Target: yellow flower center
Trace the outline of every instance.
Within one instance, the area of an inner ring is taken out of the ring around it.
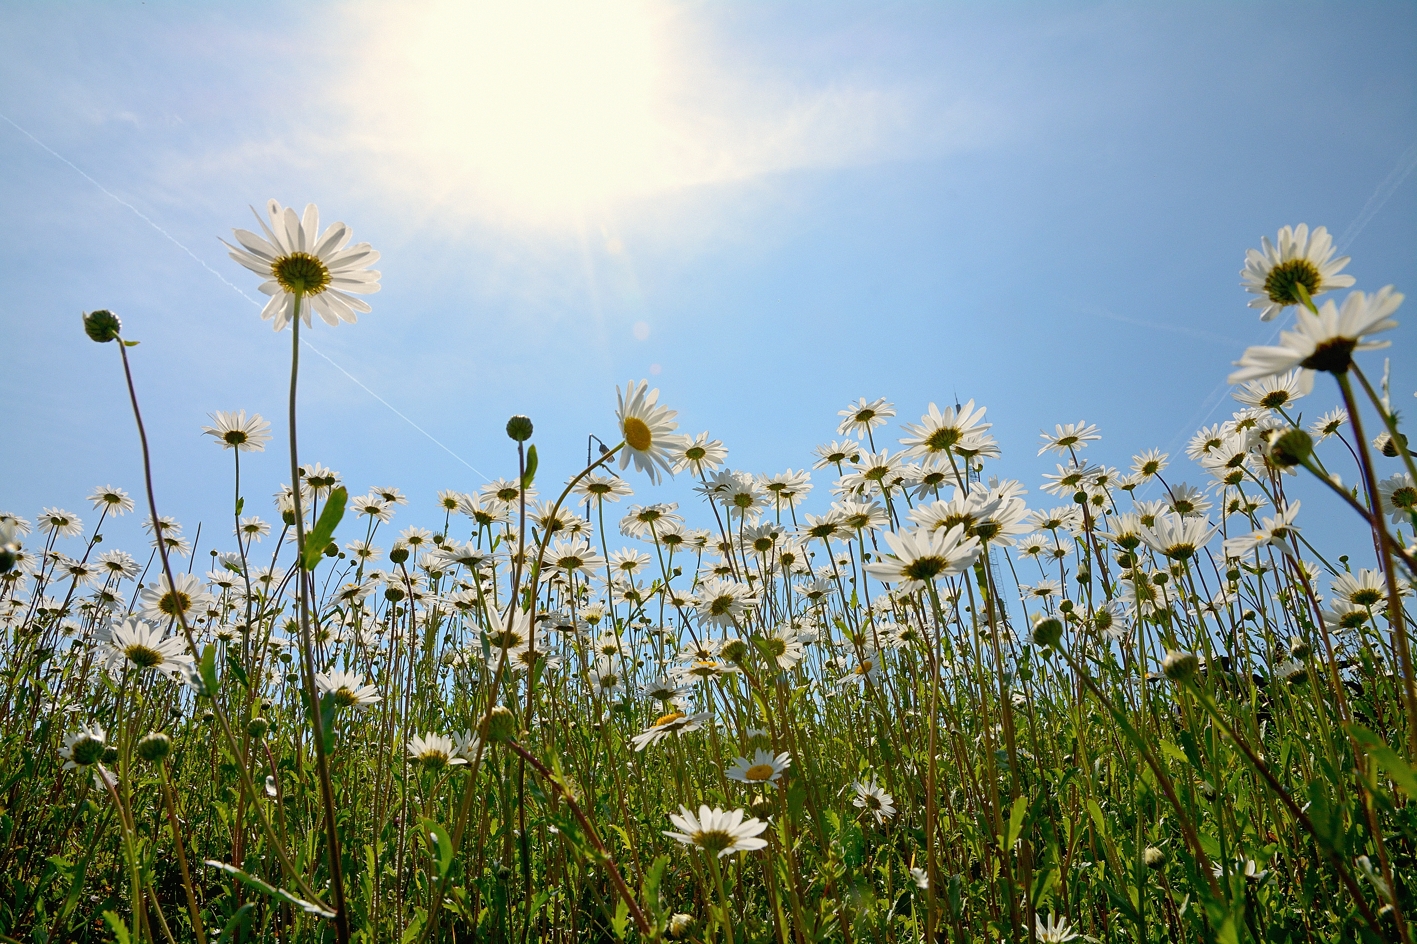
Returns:
[[[775,773],[773,766],[768,764],[753,764],[743,773],[746,780],[758,782],[769,780]]]
[[[1266,278],[1264,289],[1271,301],[1284,306],[1298,304],[1301,300],[1296,286],[1302,285],[1310,297],[1320,292],[1321,276],[1316,266],[1307,259],[1300,258],[1286,261],[1274,267]]]
[[[277,259],[272,265],[272,273],[277,282],[290,294],[301,293],[308,296],[320,294],[328,287],[331,281],[331,274],[323,262],[313,255],[303,252],[295,252]]]
[[[636,451],[647,451],[652,445],[652,435],[650,429],[644,421],[636,417],[626,417],[622,423],[622,430],[626,444]]]
[[[174,617],[187,611],[191,605],[191,599],[189,595],[179,592],[169,592],[162,597],[159,603],[159,609],[164,613]]]
[[[163,654],[159,651],[140,644],[135,644],[125,648],[125,656],[132,664],[140,668],[148,668],[163,664],[165,660]]]
[[[657,728],[671,724],[686,717],[685,712],[675,711],[666,714],[658,718],[652,726]]]

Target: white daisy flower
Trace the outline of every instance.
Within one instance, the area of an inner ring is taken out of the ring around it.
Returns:
[[[231,258],[267,280],[258,288],[271,298],[261,313],[264,320],[274,320],[274,330],[280,331],[294,318],[297,295],[304,299],[300,315],[307,327],[311,325],[311,308],[331,327],[341,321],[355,323],[358,313],[367,313],[371,306],[353,295],[378,292],[380,272],[366,268],[380,257],[367,242],[347,247],[352,231],[343,222],[336,222],[320,234],[318,208],[308,203],[302,216],[272,200],[267,203],[270,226],[257,215],[264,237],[243,229],[233,230],[241,249],[226,242]]]
[[[896,812],[893,798],[873,780],[857,781],[851,785],[856,795],[852,801],[854,806],[869,813],[875,820],[877,824],[882,824],[893,817]]]
[[[315,678],[316,685],[321,694],[332,694],[336,703],[343,707],[362,707],[380,702],[382,697],[374,686],[364,684],[361,674],[346,671],[337,670],[316,673]]]
[[[948,529],[927,530],[922,528],[908,533],[885,532],[883,536],[893,555],[867,565],[866,570],[870,575],[886,583],[896,583],[907,592],[922,589],[939,577],[958,574],[968,567],[979,556],[980,546],[978,538],[966,537],[964,525],[956,525]]]
[[[192,665],[193,659],[185,640],[178,636],[165,637],[163,630],[138,620],[126,620],[109,627],[105,659],[111,671],[120,671],[126,664],[138,669],[153,669],[174,677],[182,676],[186,666]]]
[[[791,764],[791,756],[787,751],[774,756],[771,752],[758,748],[752,758],[737,757],[727,773],[728,778],[747,784],[754,785],[765,783],[776,783],[781,775]]]
[[[451,738],[433,732],[420,736],[415,734],[410,740],[407,747],[408,757],[428,770],[437,771],[451,765],[462,765],[468,762],[459,752],[459,745]]]
[[[1350,368],[1353,352],[1379,349],[1388,346],[1390,342],[1366,340],[1367,336],[1396,327],[1397,322],[1389,317],[1403,301],[1404,295],[1387,286],[1370,296],[1358,290],[1350,293],[1340,309],[1331,299],[1325,302],[1316,314],[1301,308],[1296,315],[1295,330],[1282,332],[1278,346],[1250,346],[1235,365],[1241,369],[1231,373],[1227,382],[1234,384],[1283,373],[1297,367],[1311,377],[1313,371],[1344,373]]]
[[[119,516],[133,510],[134,502],[125,490],[107,484],[96,489],[89,497],[95,509],[107,509],[108,513]]]
[[[660,470],[672,474],[674,454],[684,440],[673,432],[679,426],[675,420],[676,412],[657,404],[659,389],[649,390],[647,381],[628,382],[623,394],[617,386],[618,407],[617,415],[624,443],[620,459],[620,468],[624,470],[632,459],[637,469],[646,473],[652,482],[658,483]]]
[[[1249,307],[1261,309],[1261,320],[1270,321],[1285,308],[1303,302],[1297,288],[1300,284],[1311,298],[1331,289],[1353,286],[1355,280],[1352,276],[1339,274],[1351,259],[1347,256],[1333,259],[1334,247],[1326,228],[1318,227],[1310,234],[1305,223],[1293,228],[1286,226],[1279,231],[1276,243],[1272,244],[1266,236],[1262,238],[1262,250],[1248,249],[1241,285],[1247,291],[1260,297],[1250,301]]]
[[[221,411],[209,414],[214,425],[203,427],[203,433],[211,435],[219,441],[224,449],[235,448],[240,452],[264,451],[265,443],[271,439],[270,424],[258,414],[254,413],[248,418],[244,410],[234,411]]]
[[[694,845],[721,858],[735,852],[761,849],[767,845],[767,840],[758,838],[768,825],[755,818],[744,820],[745,811],[740,809],[731,811],[700,805],[697,815],[681,804],[679,814],[670,814],[669,820],[680,832],[665,831],[664,835],[687,845]]]

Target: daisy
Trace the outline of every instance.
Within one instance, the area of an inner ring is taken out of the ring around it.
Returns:
[[[234,448],[242,452],[259,452],[264,450],[265,443],[271,439],[270,424],[259,415],[254,413],[248,418],[244,410],[233,412],[216,412],[209,415],[215,425],[203,427],[203,432],[216,438],[224,449]]]
[[[714,577],[706,579],[700,583],[695,599],[697,614],[702,625],[727,627],[732,626],[754,602],[752,590],[743,584]]]
[[[65,761],[63,766],[65,770],[92,766],[100,762],[106,746],[106,732],[101,726],[95,725],[90,727],[86,727],[66,736],[57,754]]]
[[[574,490],[576,494],[587,500],[593,498],[602,501],[611,501],[618,502],[621,498],[633,496],[633,490],[623,479],[612,473],[603,475],[597,471],[587,475],[578,482]]]
[[[1157,449],[1152,449],[1133,457],[1131,469],[1144,480],[1153,477],[1166,469],[1169,456]]]
[[[97,488],[87,499],[92,502],[95,509],[107,508],[108,513],[119,516],[133,510],[134,502],[127,492],[122,489],[109,485]]]
[[[884,425],[888,419],[897,415],[893,405],[883,398],[868,402],[864,397],[855,402],[837,414],[843,418],[837,429],[839,435],[853,434],[858,440],[867,436],[873,428]]]
[[[249,541],[259,541],[270,533],[270,525],[257,516],[243,517],[235,533]]]
[[[320,234],[318,208],[308,203],[302,216],[272,200],[267,204],[270,226],[257,215],[264,237],[240,228],[233,232],[242,249],[226,243],[231,258],[266,279],[259,290],[271,298],[261,313],[264,320],[273,320],[276,332],[282,330],[295,315],[298,297],[306,299],[300,315],[307,327],[311,325],[311,308],[331,327],[341,321],[355,323],[358,313],[367,313],[371,306],[353,295],[378,292],[380,273],[367,267],[380,257],[367,242],[347,247],[352,232],[343,222],[336,222]]]
[[[814,452],[818,457],[812,468],[823,469],[829,466],[836,466],[839,471],[843,462],[855,462],[860,452],[860,448],[857,443],[850,441],[837,441],[815,447]]]
[[[642,751],[648,746],[657,742],[670,734],[686,733],[698,730],[709,716],[705,713],[687,714],[682,711],[675,710],[661,716],[648,728],[631,739],[636,752]]]
[[[869,574],[886,583],[897,583],[907,592],[922,589],[939,577],[958,574],[968,568],[979,555],[980,546],[978,538],[966,537],[964,525],[956,525],[946,530],[940,529],[929,531],[922,529],[900,534],[885,531],[883,537],[894,555],[867,565],[866,569]]]
[[[109,627],[106,659],[111,671],[119,671],[126,663],[138,669],[153,669],[176,678],[182,674],[185,666],[191,665],[193,660],[185,641],[178,636],[164,637],[163,631],[142,621],[127,620]]]
[[[1217,526],[1212,526],[1205,517],[1183,517],[1173,514],[1159,516],[1154,525],[1143,530],[1142,539],[1148,546],[1172,560],[1185,561],[1192,557],[1219,530]]]
[[[1312,391],[1312,374],[1302,373],[1296,369],[1284,375],[1265,377],[1247,383],[1239,390],[1232,394],[1234,399],[1250,407],[1274,410],[1281,410]]]
[[[776,783],[784,771],[791,766],[791,756],[787,751],[774,756],[771,752],[758,748],[751,759],[737,756],[731,769],[727,771],[727,776],[731,779],[747,784],[754,785],[765,783]]]
[[[119,579],[131,579],[137,576],[139,572],[139,566],[136,560],[126,552],[116,549],[100,554],[97,558],[98,567],[109,577]]]
[[[1390,317],[1405,297],[1388,286],[1371,295],[1358,291],[1350,293],[1340,309],[1332,300],[1326,301],[1316,314],[1301,308],[1296,315],[1295,330],[1282,332],[1278,346],[1252,346],[1246,350],[1235,366],[1242,368],[1229,375],[1228,382],[1234,384],[1301,368],[1301,376],[1317,371],[1341,374],[1350,368],[1354,351],[1381,349],[1391,343],[1366,340],[1367,336],[1395,327],[1397,322]]]
[[[1348,422],[1348,415],[1346,409],[1342,407],[1336,407],[1320,417],[1309,426],[1309,430],[1316,438],[1316,442],[1320,442],[1338,433],[1341,428]]]
[[[708,432],[703,432],[692,438],[685,437],[672,452],[671,459],[674,474],[688,469],[695,475],[701,477],[718,469],[727,458],[727,451],[722,442],[717,440],[710,440]]]
[[[741,809],[730,811],[700,805],[697,815],[681,804],[680,812],[669,816],[670,821],[680,832],[664,831],[664,835],[687,845],[694,845],[721,858],[735,852],[761,849],[767,846],[767,840],[759,838],[768,825],[756,818],[744,820],[745,811]]]
[[[1390,513],[1393,524],[1411,523],[1417,513],[1417,488],[1411,475],[1405,472],[1399,472],[1378,483],[1378,490],[1383,510]]]
[[[347,508],[355,512],[358,516],[371,518],[381,523],[387,523],[393,517],[393,506],[373,491],[365,495],[352,499]]]
[[[82,521],[76,516],[59,508],[46,508],[37,518],[39,528],[44,531],[56,534],[62,537],[73,537],[82,533]]]
[[[456,512],[461,506],[463,500],[468,497],[457,491],[444,489],[437,492],[438,503],[446,512],[451,513]]]
[[[578,536],[569,542],[558,540],[547,552],[545,561],[548,566],[570,572],[581,570],[593,571],[605,565],[605,558],[596,552],[582,537]]]
[[[901,444],[908,447],[903,455],[931,457],[949,452],[966,439],[990,428],[992,424],[982,422],[987,408],[981,407],[976,408],[972,399],[962,407],[948,407],[942,411],[932,402],[918,424],[902,424],[902,431],[907,434],[900,439]]]
[[[434,733],[428,733],[422,736],[414,735],[408,743],[407,752],[410,759],[418,763],[428,770],[435,772],[449,766],[463,765],[469,762],[459,752],[459,747],[452,738]]]
[[[1360,568],[1356,574],[1348,573],[1338,574],[1331,582],[1330,591],[1336,598],[1358,606],[1370,607],[1384,600],[1386,596],[1386,585],[1380,572],[1374,569]]]
[[[315,678],[316,685],[320,693],[333,695],[335,703],[342,707],[364,707],[381,701],[382,697],[374,686],[364,684],[361,675],[348,671],[335,670],[316,673]]]
[[[1049,915],[1046,921],[1040,916],[1035,916],[1037,940],[1043,944],[1064,944],[1079,938],[1079,934],[1070,928],[1065,917],[1060,917],[1055,913]]]
[[[1276,546],[1292,557],[1297,557],[1299,552],[1293,539],[1299,532],[1293,523],[1300,508],[1300,501],[1295,501],[1275,516],[1264,518],[1260,528],[1251,534],[1224,540],[1223,549],[1226,558],[1241,558],[1262,546],[1271,545]]]
[[[1261,309],[1261,320],[1270,321],[1286,307],[1299,304],[1303,301],[1298,286],[1311,298],[1331,289],[1353,286],[1355,280],[1352,276],[1339,274],[1350,260],[1348,256],[1332,259],[1335,248],[1325,227],[1318,227],[1310,234],[1305,223],[1292,228],[1285,226],[1278,232],[1277,244],[1271,244],[1267,236],[1262,238],[1262,250],[1249,249],[1246,254],[1245,268],[1241,272],[1243,289],[1260,297],[1249,301],[1249,307]]]
[[[873,816],[878,825],[884,823],[896,814],[893,798],[873,780],[857,781],[851,785],[856,795],[852,801],[853,805]]]
[[[181,618],[190,621],[194,615],[206,609],[213,601],[196,577],[185,573],[176,573],[174,582],[170,584],[166,574],[161,575],[156,583],[140,592],[141,616],[155,621],[166,622]]]
[[[673,433],[678,425],[675,421],[676,412],[657,404],[659,389],[649,390],[647,381],[628,382],[623,394],[617,386],[618,409],[617,416],[624,443],[619,465],[622,470],[633,460],[637,469],[646,473],[653,484],[659,482],[660,469],[672,475],[672,451],[680,446],[683,438]]]
[[[1043,445],[1038,452],[1040,456],[1050,451],[1060,454],[1068,454],[1070,450],[1084,447],[1088,442],[1099,441],[1101,437],[1097,426],[1081,422],[1073,424],[1055,424],[1055,432],[1051,435],[1045,431],[1041,431]]]

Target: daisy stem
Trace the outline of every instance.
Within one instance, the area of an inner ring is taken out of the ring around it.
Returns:
[[[727,944],[734,944],[734,937],[730,905],[726,895],[717,854],[706,850],[706,855],[715,885],[721,910],[720,917]]]
[[[297,405],[300,311],[303,293],[295,292],[292,324],[292,354],[288,409],[292,499],[296,534],[299,630],[303,675],[313,734],[317,771],[326,827],[327,848],[337,940],[341,944],[348,944],[350,937],[343,882],[341,855],[333,792],[326,749],[323,718],[314,676],[316,671],[309,620],[308,584],[304,572],[305,537],[297,446]]]

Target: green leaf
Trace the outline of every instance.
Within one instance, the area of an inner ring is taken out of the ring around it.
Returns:
[[[667,856],[661,854],[653,862],[650,868],[646,871],[643,886],[643,898],[646,908],[650,914],[655,917],[657,922],[661,922],[669,916],[669,910],[662,898],[661,891],[662,884],[669,860]]]
[[[535,445],[530,445],[527,450],[525,464],[525,468],[521,478],[521,487],[524,492],[529,489],[534,479],[538,466],[538,457]]]
[[[1086,802],[1087,809],[1099,833],[1105,837],[1107,834],[1107,825],[1103,812],[1095,799],[1089,798]]]
[[[435,854],[440,878],[446,877],[450,869],[454,855],[453,845],[447,830],[437,822],[429,819],[422,819],[421,824],[423,832],[428,838]]]
[[[122,343],[127,347],[133,347],[138,346],[141,342],[137,340],[124,340]],[[125,944],[126,944],[126,933],[125,935]]]
[[[1387,773],[1411,799],[1417,799],[1417,772],[1376,734],[1366,728],[1355,723],[1350,723],[1345,726],[1349,734],[1360,743],[1366,752],[1373,756]]]
[[[203,650],[199,666],[200,680],[204,690],[198,694],[209,698],[214,697],[217,691],[216,656],[216,647],[212,644],[208,644]]]
[[[251,916],[255,909],[254,903],[247,903],[240,907],[229,920],[216,940],[216,944],[225,944],[229,941],[234,941],[237,934],[243,926],[249,923]]]
[[[628,932],[629,920],[628,906],[623,898],[618,898],[614,915],[612,919],[612,930],[616,940],[624,940]]]
[[[229,670],[243,687],[249,689],[250,685],[249,676],[236,657],[233,653],[227,652],[227,662]]]
[[[131,940],[128,929],[116,913],[112,911],[103,911],[103,917],[113,931],[116,941],[120,944],[131,944]]]
[[[329,543],[343,515],[347,499],[347,490],[341,486],[332,490],[313,529],[306,537],[302,560],[302,564],[306,570],[314,570]]]
[[[236,500],[235,513],[238,517],[241,515],[244,509],[244,497],[241,497]]]
[[[322,907],[269,884],[257,877],[253,876],[234,866],[218,860],[205,860],[205,864],[229,873],[248,886],[259,891],[268,896],[296,907],[308,914],[332,920],[336,915]]]
[[[1022,829],[1023,823],[1028,807],[1027,797],[1020,795],[1013,804],[1008,825],[1007,839],[1003,847],[1004,851],[1011,849],[1017,840]]]

